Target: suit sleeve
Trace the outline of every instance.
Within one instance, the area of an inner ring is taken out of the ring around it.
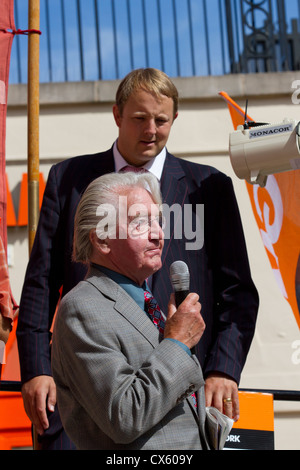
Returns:
[[[38,375],[51,375],[50,354],[49,346],[50,342],[50,329],[59,295],[59,291],[62,281],[58,274],[64,272],[60,265],[62,261],[61,257],[55,255],[54,242],[59,220],[60,208],[57,191],[55,167],[52,167],[49,174],[43,200],[38,227],[26,272],[21,298],[17,332],[18,343],[22,383]]]
[[[214,316],[212,340],[205,366],[205,373],[206,377],[210,372],[217,371],[227,374],[239,383],[241,374],[254,334],[259,301],[258,294],[252,279],[240,215],[231,179],[223,176],[219,181],[218,188],[218,196],[215,200],[215,206],[211,211],[210,218],[204,222],[214,229],[209,232],[210,243],[210,259],[212,260],[214,281],[213,287],[214,303]]]

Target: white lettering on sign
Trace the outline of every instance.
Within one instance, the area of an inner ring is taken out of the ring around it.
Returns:
[[[292,95],[292,103],[296,105],[300,104],[299,93],[300,95],[300,80],[294,80],[292,84],[292,88],[296,89],[295,90]]]
[[[281,232],[283,220],[283,205],[280,190],[274,175],[269,175],[265,189],[269,195],[272,201],[274,213],[273,223],[270,220],[270,206],[265,202],[262,211],[259,204],[259,196],[258,194],[259,186],[255,184],[253,188],[254,194],[254,199],[257,213],[259,217],[264,224],[265,230],[260,229],[260,233],[265,247],[273,256],[276,262],[277,268],[273,268],[273,270],[276,280],[283,295],[286,299],[288,297],[280,271],[278,258],[274,249],[274,246],[278,240]]]
[[[236,442],[240,443],[241,442],[240,439],[240,435],[229,435],[226,440],[226,442]]]
[[[295,351],[292,355],[292,363],[295,365],[299,365],[300,363],[300,340],[297,340],[292,343],[292,348],[296,350]]]

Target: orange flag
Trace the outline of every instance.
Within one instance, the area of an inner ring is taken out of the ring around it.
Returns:
[[[1,129],[0,152],[0,216],[2,220],[2,225],[0,228],[0,234],[6,251],[7,240],[6,225],[7,225],[6,216],[6,206],[7,202],[5,164],[5,147],[6,125],[7,101],[9,71],[11,48],[13,40],[13,34],[9,30],[15,30],[14,15],[14,4],[13,0],[1,0],[0,13],[0,125]]]
[[[297,323],[300,329],[300,170],[295,170],[268,176],[267,183],[264,188],[246,182],[247,188],[255,218],[274,274],[278,285],[283,295],[290,304]],[[227,103],[233,124],[234,129],[245,122],[245,112],[231,99],[227,93],[222,91],[220,95]],[[247,115],[248,122],[254,120]]]
[[[13,31],[15,30],[14,13],[14,0],[1,0],[0,5],[0,127],[1,131],[0,146],[0,314],[4,316],[12,319],[16,313],[17,306],[11,292],[7,262],[7,185],[5,168],[6,168],[5,158],[6,134],[6,125],[7,103],[9,76],[9,72],[11,49],[14,36]],[[0,376],[1,374],[1,363],[0,365]]]

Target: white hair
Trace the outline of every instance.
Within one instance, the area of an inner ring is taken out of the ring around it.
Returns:
[[[150,193],[153,200],[160,208],[162,201],[159,183],[156,177],[149,172],[143,173],[127,172],[125,173],[110,173],[101,176],[92,181],[86,189],[82,196],[76,211],[74,225],[73,254],[73,260],[78,262],[89,263],[92,252],[92,245],[90,239],[90,232],[96,229],[101,219],[103,219],[103,215],[99,215],[98,208],[101,205],[113,206],[116,214],[118,213],[118,208],[119,196],[138,187],[146,190]],[[97,231],[98,238],[105,238],[109,235],[107,231],[101,235]]]

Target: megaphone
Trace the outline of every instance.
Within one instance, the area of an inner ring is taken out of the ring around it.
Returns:
[[[252,184],[258,184],[263,188],[266,184],[268,175],[281,172],[300,169],[300,151],[299,147],[300,129],[300,122],[286,118],[282,123],[274,124],[266,124],[260,125],[253,123],[254,127],[250,124],[238,126],[237,130],[230,134],[229,143],[229,150],[231,162],[234,171],[238,178],[243,179]]]

